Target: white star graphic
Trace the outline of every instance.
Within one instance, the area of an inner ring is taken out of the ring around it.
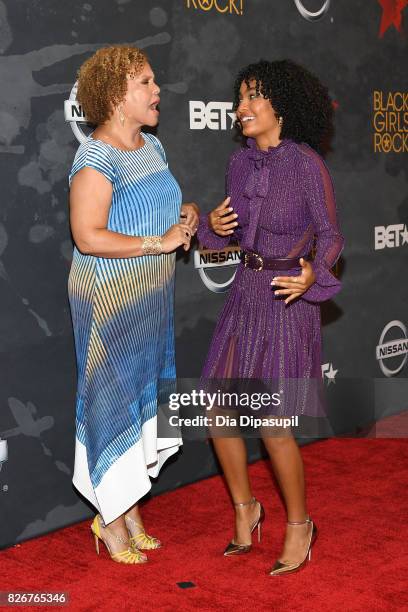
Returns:
[[[401,231],[400,237],[401,236],[403,240],[402,239],[402,244],[408,244],[408,232],[407,227],[408,226],[404,225],[404,229],[405,230]]]
[[[328,380],[328,382],[329,386],[332,382],[335,383],[335,377],[338,371],[339,370],[335,370],[334,371],[333,366],[332,363],[329,364],[329,368],[325,373]]]
[[[231,120],[231,129],[233,128],[235,120],[236,120],[236,114],[233,112],[227,112],[227,113]]]

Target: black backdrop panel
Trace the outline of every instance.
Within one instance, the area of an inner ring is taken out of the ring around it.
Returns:
[[[0,543],[3,547],[90,516],[90,508],[78,498],[71,485],[74,443],[75,362],[66,287],[72,251],[67,208],[67,175],[78,144],[81,125],[64,120],[64,102],[69,99],[79,65],[99,46],[129,42],[145,48],[162,89],[161,118],[158,134],[165,147],[172,171],[182,186],[185,201],[195,200],[207,211],[223,199],[225,163],[236,146],[231,128],[232,77],[242,65],[262,58],[273,59],[291,58],[314,70],[329,87],[336,109],[336,138],[327,161],[332,172],[346,246],[338,267],[345,286],[334,302],[323,305],[324,351],[322,374],[330,390],[337,432],[353,431],[367,420],[367,411],[396,412],[406,407],[407,302],[406,256],[408,251],[407,137],[408,113],[407,39],[403,29],[408,13],[396,0],[381,4],[375,0],[285,0],[105,0],[63,3],[52,0],[0,1],[0,157],[1,196],[0,215],[0,422]],[[180,377],[198,376],[224,295],[207,287],[230,280],[234,267],[197,270],[193,252],[177,260],[176,325],[178,372]],[[218,469],[208,443],[187,441],[179,457],[166,466],[151,493],[156,494],[212,474]],[[377,358],[377,347],[394,341],[394,357]],[[256,440],[250,446],[250,458],[260,456]]]

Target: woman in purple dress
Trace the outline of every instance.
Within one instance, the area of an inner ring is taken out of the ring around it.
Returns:
[[[208,248],[221,249],[234,240],[239,242],[244,255],[217,324],[203,371],[203,379],[221,379],[293,381],[310,383],[312,391],[297,391],[274,413],[283,416],[321,416],[317,392],[312,392],[321,384],[321,327],[319,303],[334,296],[340,290],[340,282],[330,271],[341,253],[344,241],[338,227],[332,182],[325,163],[317,152],[331,133],[333,110],[327,89],[307,70],[290,60],[270,62],[263,61],[247,66],[238,74],[234,88],[237,122],[247,140],[245,146],[231,155],[226,174],[226,199],[207,216],[200,217],[199,241]],[[298,570],[309,558],[317,530],[308,513],[306,505],[303,462],[296,440],[288,430],[278,429],[278,435],[268,435],[266,427],[262,436],[286,505],[287,523],[283,549],[270,574],[279,575]],[[251,548],[251,534],[258,526],[258,538],[264,515],[263,507],[253,495],[248,476],[246,446],[241,436],[226,437],[214,435],[213,441],[235,508],[235,534],[224,555],[247,553]],[[307,260],[314,243],[314,261]]]

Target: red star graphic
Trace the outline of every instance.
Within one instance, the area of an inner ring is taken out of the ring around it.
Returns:
[[[382,38],[385,32],[393,25],[400,33],[402,26],[402,12],[404,8],[408,5],[408,0],[378,0],[383,10],[380,27],[379,33],[379,37]]]

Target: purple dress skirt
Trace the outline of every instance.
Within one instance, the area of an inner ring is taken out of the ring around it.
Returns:
[[[343,249],[344,240],[339,230],[332,181],[323,159],[310,146],[287,139],[265,151],[258,149],[254,139],[247,139],[247,145],[231,155],[226,174],[226,192],[231,198],[231,205],[237,214],[239,225],[231,238],[239,242],[242,249],[270,258],[289,258],[305,256],[310,252],[315,238],[315,257],[312,263],[316,278],[312,286],[299,298],[285,305],[285,296],[276,296],[270,284],[274,276],[300,275],[301,267],[285,270],[254,270],[240,263],[233,283],[217,323],[202,373],[203,380],[273,381],[274,388],[286,392],[286,400],[269,412],[281,416],[323,416],[324,402],[321,397],[322,376],[321,371],[321,333],[320,302],[329,299],[339,291],[341,283],[330,271]],[[231,237],[218,237],[208,226],[207,215],[201,215],[198,236],[200,243],[209,249],[223,249],[230,243]]]

